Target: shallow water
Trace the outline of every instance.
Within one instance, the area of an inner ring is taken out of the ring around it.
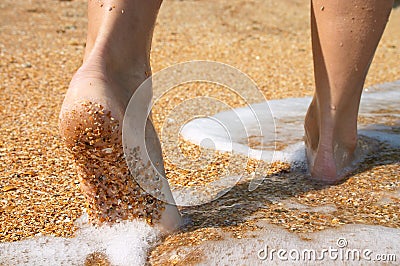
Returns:
[[[290,98],[254,104],[250,106],[219,113],[209,118],[194,119],[184,125],[181,134],[185,139],[202,146],[228,152],[244,154],[250,157],[267,161],[276,161],[301,162],[305,161],[304,145],[302,143],[304,133],[303,122],[311,97]],[[400,135],[394,131],[394,127],[383,124],[389,119],[397,121],[397,128],[400,124],[400,81],[379,85],[364,90],[361,101],[360,110],[360,115],[375,120],[377,124],[359,124],[359,134],[383,141],[394,147],[400,147]],[[271,110],[274,120],[269,119],[269,116],[263,116]],[[252,139],[257,139],[258,146],[251,145]]]
[[[253,104],[252,108],[242,108],[217,114],[210,118],[195,119],[185,125],[181,133],[186,139],[209,148],[236,153],[245,154],[253,158],[258,158],[268,161],[283,160],[300,164],[305,162],[304,146],[301,141],[303,136],[303,120],[310,98],[273,100],[266,103]],[[90,254],[96,253],[105,254],[112,265],[145,265],[147,253],[157,240],[160,233],[142,221],[136,221],[98,228],[87,225],[85,218],[81,218],[78,232],[74,238],[66,238],[46,236],[38,236],[32,239],[9,243],[0,243],[0,265],[82,265]],[[197,249],[204,250],[204,259],[201,265],[237,265],[243,263],[257,265],[262,262],[257,256],[257,252],[266,244],[274,248],[299,249],[308,248],[321,249],[329,245],[335,247],[338,236],[347,239],[351,248],[365,249],[370,248],[374,254],[400,252],[400,229],[377,226],[349,225],[312,234],[308,236],[311,240],[305,241],[283,229],[263,223],[255,236],[248,236],[241,240],[235,239],[227,235],[223,241],[202,243]],[[400,81],[381,85],[366,90],[362,98],[360,114],[378,122],[360,125],[359,134],[384,142],[393,147],[400,147],[400,137],[398,131],[400,116]],[[328,212],[336,211],[335,206],[320,206],[309,211]],[[309,207],[288,201],[283,203],[290,207],[301,208],[307,211]],[[265,119],[261,115],[271,108],[275,120]],[[396,122],[395,127],[386,123],[388,117]],[[282,145],[275,151],[275,140]],[[267,261],[273,264],[282,264],[282,261]],[[230,182],[236,183],[237,177],[231,177]],[[254,144],[249,143],[249,137]]]
[[[249,233],[241,239],[237,239],[225,233],[224,240],[218,241],[209,241],[204,243],[197,247],[198,254],[203,252],[205,259],[197,265],[371,265],[379,263],[377,258],[385,256],[388,261],[389,255],[396,255],[396,261],[385,263],[395,265],[399,261],[400,241],[400,230],[381,226],[359,225],[345,225],[336,229],[330,229],[311,234],[304,235],[303,237],[289,232],[279,227],[263,223],[259,223],[260,230]],[[282,250],[280,254],[277,251]]]
[[[143,265],[146,260],[147,252],[152,245],[157,239],[159,235],[159,231],[151,227],[145,221],[135,221],[117,224],[110,226],[95,227],[87,224],[87,218],[84,214],[77,222],[80,229],[76,232],[76,236],[72,238],[67,238],[47,236],[38,236],[32,239],[9,243],[0,243],[0,265],[82,265],[89,260],[90,254],[104,254],[111,265]]]

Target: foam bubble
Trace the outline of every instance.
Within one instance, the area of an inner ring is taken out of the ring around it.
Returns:
[[[290,232],[277,226],[271,225],[264,222],[258,222],[260,230],[254,231],[239,240],[228,233],[223,233],[223,240],[215,241],[206,241],[195,247],[189,249],[185,253],[190,254],[194,248],[200,253],[205,255],[197,265],[368,265],[372,264],[377,256],[393,254],[397,257],[400,250],[400,230],[395,228],[390,228],[381,226],[363,225],[348,225],[313,233],[298,235]],[[311,250],[315,256],[299,256],[298,260],[295,256],[289,256],[292,251],[299,252],[293,254],[309,254]],[[337,251],[331,254],[323,253],[325,249],[333,249]],[[282,259],[278,257],[277,250],[283,250],[287,253],[281,253]],[[387,262],[387,264],[396,264],[398,256],[395,261]],[[271,250],[275,249],[275,253]]]
[[[184,125],[181,133],[183,138],[206,148],[202,143],[202,139],[209,139],[213,141],[216,150],[243,154],[253,158],[268,161],[286,161],[300,166],[304,166],[306,159],[303,142],[304,130],[303,125],[306,112],[311,100],[310,96],[302,98],[289,98],[269,101],[218,113],[209,118],[194,119]],[[365,90],[361,98],[360,115],[380,121],[388,116],[395,118],[400,117],[400,105],[398,99],[400,99],[400,81],[379,85]],[[381,125],[360,126],[360,134],[386,143],[394,147],[400,147],[400,139],[399,134],[391,131],[392,127]],[[262,147],[250,147],[248,138],[261,131],[262,135],[256,135],[258,141],[263,143]],[[265,110],[272,110],[274,121],[263,117]],[[284,149],[275,149],[274,141],[287,145]],[[217,119],[218,125],[209,122]]]
[[[304,133],[302,124],[304,116],[311,99],[310,97],[269,101],[269,106],[265,103],[254,104],[251,109],[246,107],[220,113],[215,115],[213,119],[196,119],[191,121],[183,127],[181,133],[184,138],[196,144],[214,147],[222,151],[231,151],[248,155],[254,158],[260,158],[265,160],[286,161],[303,165],[306,160],[302,138]],[[95,227],[88,225],[84,217],[80,221],[79,229],[74,238],[66,238],[47,236],[38,236],[31,239],[15,242],[0,243],[0,265],[83,265],[88,256],[95,253],[104,254],[112,265],[144,265],[147,258],[147,253],[161,233],[142,221],[125,222],[109,226]],[[236,264],[244,262],[256,264],[260,263],[255,252],[261,247],[259,242],[264,240],[274,247],[309,247],[322,248],[321,244],[327,239],[336,239],[338,235],[342,235],[351,240],[355,247],[362,248],[372,247],[381,252],[391,252],[400,250],[399,244],[400,234],[398,229],[362,225],[358,226],[346,226],[339,230],[330,230],[315,234],[312,241],[304,241],[282,229],[265,225],[258,238],[237,240],[227,236],[225,241],[214,242],[205,244],[198,248],[207,250],[206,255],[207,266],[210,262],[222,264]],[[369,117],[382,116],[382,106],[391,111],[390,116],[399,117],[400,81],[390,84],[386,84],[369,89],[363,95],[361,104],[360,113]],[[360,130],[360,134],[385,142],[395,147],[400,147],[400,139],[398,134],[390,132],[390,127],[370,125]],[[261,139],[267,148],[250,148],[247,143],[248,136],[255,136]],[[287,144],[285,148],[275,152],[270,144],[274,142],[275,127],[276,125],[277,141]],[[266,108],[271,108],[275,122],[261,115],[265,112]],[[208,139],[213,141],[213,145],[203,139]],[[233,256],[223,256],[227,254],[233,254]]]
[[[144,265],[147,258],[147,252],[155,242],[161,233],[143,221],[135,220],[135,221],[119,223],[108,226],[106,225],[98,227],[93,226],[83,223],[74,238],[67,238],[47,236],[37,236],[34,238],[16,242],[0,243],[0,265],[83,265],[87,259],[89,255],[96,253],[105,255],[108,261],[113,265],[127,266],[130,265]]]

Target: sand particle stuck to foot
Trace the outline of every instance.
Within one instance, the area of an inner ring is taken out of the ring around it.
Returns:
[[[78,175],[71,156],[65,151],[58,133],[58,114],[71,77],[81,63],[85,44],[86,18],[86,0],[65,1],[43,0],[32,1],[4,0],[0,4],[0,137],[0,242],[16,241],[40,235],[72,237],[77,229],[73,222],[85,211],[84,197],[79,189]],[[309,96],[313,93],[312,59],[309,26],[309,1],[291,0],[272,1],[256,0],[207,0],[203,1],[164,1],[155,30],[151,59],[154,73],[175,63],[197,59],[218,61],[234,66],[250,76],[257,84],[267,99]],[[267,172],[268,177],[256,191],[248,192],[248,179],[244,179],[228,193],[216,201],[194,208],[183,208],[182,212],[193,221],[179,233],[166,238],[150,253],[150,263],[179,263],[179,257],[173,257],[172,251],[181,247],[198,245],[204,241],[222,238],[220,230],[230,232],[237,238],[243,237],[244,231],[257,230],[257,221],[262,220],[294,233],[312,232],[347,224],[358,223],[399,228],[400,205],[398,194],[400,152],[382,144],[380,151],[364,163],[354,176],[339,186],[321,187],[311,183],[300,173],[289,172],[286,164],[273,165]],[[394,81],[400,77],[400,23],[400,8],[395,8],[371,66],[365,86]],[[241,101],[234,97],[224,97],[223,87],[186,86],[171,96],[170,103],[180,103],[181,99],[204,95],[218,97],[232,107],[242,106]],[[232,157],[218,153],[198,176],[207,182],[223,171],[225,163],[241,165],[248,158]],[[185,178],[187,173],[174,167],[172,153],[167,155],[166,170],[171,183],[186,185],[199,180]],[[171,109],[161,100],[154,110],[155,126],[159,129]],[[189,154],[199,154],[199,147],[181,141],[177,143],[163,143],[166,153],[179,146]],[[94,254],[93,260],[108,260]],[[319,206],[335,206],[327,211]],[[222,110],[207,106],[214,113]],[[192,257],[202,256],[194,252]],[[168,253],[171,257],[159,257]]]

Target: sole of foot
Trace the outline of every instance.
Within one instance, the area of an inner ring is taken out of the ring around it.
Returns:
[[[87,201],[87,209],[91,222],[98,224],[107,223],[112,223],[124,220],[143,219],[159,228],[163,232],[170,232],[181,226],[182,220],[176,205],[166,203],[152,196],[140,187],[133,176],[127,165],[122,145],[122,124],[124,112],[132,93],[128,90],[123,90],[118,83],[106,78],[98,71],[78,71],[72,81],[65,98],[61,109],[59,126],[61,135],[65,141],[66,146],[77,166],[80,184]],[[155,139],[157,135],[153,126],[151,130],[146,130],[146,138]],[[150,145],[148,149],[153,149],[152,153],[158,154],[162,158],[160,145]],[[170,192],[168,184],[160,182],[158,186],[161,191]]]

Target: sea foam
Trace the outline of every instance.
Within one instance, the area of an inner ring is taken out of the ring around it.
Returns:
[[[37,236],[31,239],[21,241],[6,243],[0,243],[0,265],[66,265],[84,265],[89,255],[95,253],[105,254],[109,262],[113,265],[127,266],[128,265],[144,265],[147,258],[147,252],[155,242],[160,234],[157,230],[148,225],[146,222],[137,220],[129,222],[119,223],[109,226],[104,225],[99,227],[91,226],[85,222],[86,218],[85,216],[80,219],[80,227],[77,231],[75,237],[69,238],[46,236]]]
[[[182,127],[181,134],[186,140],[206,148],[214,148],[220,151],[243,154],[249,157],[266,161],[286,161],[299,164],[306,161],[303,142],[304,130],[303,125],[306,112],[312,97],[303,98],[289,98],[253,104],[248,106],[218,113],[210,117],[205,117],[191,120]],[[400,81],[379,85],[364,90],[361,100],[359,115],[382,122],[389,116],[400,122]],[[400,137],[398,133],[392,131],[392,127],[378,124],[359,126],[359,134],[385,142],[394,147],[400,147]],[[251,147],[248,141],[251,137],[262,143],[262,148]],[[286,147],[281,150],[275,149],[275,143],[284,143]],[[267,113],[271,110],[273,119]]]
[[[194,143],[222,151],[245,154],[251,157],[269,161],[280,160],[300,163],[305,161],[304,145],[302,144],[304,115],[311,100],[311,97],[276,100],[219,113],[210,118],[193,119],[183,127],[181,133],[184,138]],[[146,261],[148,252],[160,235],[158,231],[142,221],[125,222],[108,226],[95,227],[88,225],[84,216],[79,222],[79,229],[73,238],[67,238],[47,236],[37,236],[33,238],[16,242],[0,243],[0,265],[82,265],[89,255],[97,252],[105,254],[112,265],[144,265]],[[252,240],[237,240],[233,243],[229,236],[225,242],[216,242],[207,246],[206,262],[210,263],[235,265],[245,261],[257,264],[261,263],[256,253],[264,243],[269,243],[273,247],[283,247],[287,248],[316,246],[314,248],[321,248],[319,243],[328,238],[334,240],[341,235],[358,244],[357,248],[380,247],[379,252],[399,252],[399,229],[393,229],[360,225],[355,227],[347,226],[338,231],[334,230],[317,234],[313,237],[316,241],[306,242],[300,240],[281,229],[267,227],[260,236]],[[390,111],[390,116],[400,118],[400,81],[392,83],[380,85],[373,88],[366,89],[361,100],[360,114],[369,117],[385,118],[385,110]],[[385,142],[394,147],[400,147],[400,135],[392,132],[390,127],[376,124],[361,127],[359,134]],[[264,149],[250,148],[247,141],[251,135],[261,139],[264,144]],[[275,151],[274,146],[274,140],[288,144],[284,149]],[[262,114],[271,109],[274,120]],[[387,249],[390,245],[394,250]],[[227,257],[226,254],[235,254]],[[391,239],[393,243],[387,243]]]

